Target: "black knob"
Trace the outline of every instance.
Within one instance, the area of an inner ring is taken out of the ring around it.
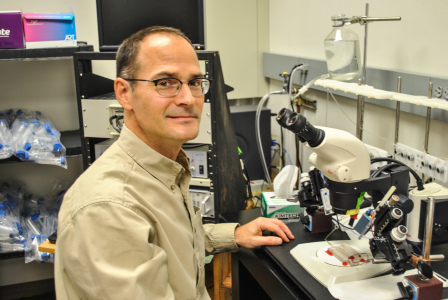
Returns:
[[[412,299],[413,299],[413,291],[411,287],[409,286],[403,286],[405,285],[401,282],[398,282],[397,285],[402,296],[405,300]]]
[[[310,223],[310,219],[308,215],[304,215],[303,213],[300,213],[299,216],[302,224],[305,225],[309,225]]]
[[[434,235],[439,236],[442,234],[443,234],[443,230],[442,228],[438,226],[439,227],[435,227],[433,230]]]
[[[433,278],[433,271],[430,265],[425,262],[426,261],[420,260],[419,259],[417,266],[417,268],[423,276],[430,279]]]

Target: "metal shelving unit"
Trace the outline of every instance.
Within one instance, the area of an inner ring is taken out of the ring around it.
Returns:
[[[80,51],[93,51],[93,46],[89,45],[81,45],[77,47],[31,49],[0,49],[0,61],[9,61],[13,60],[17,61],[40,60],[49,60],[68,59],[72,58],[73,53]],[[79,130],[61,131],[61,142],[66,148],[66,157],[73,157],[82,155],[81,136],[81,131]],[[10,253],[0,253],[0,260],[24,257],[24,252],[12,252]],[[23,162],[14,156],[7,159],[0,160],[0,164],[19,163]]]

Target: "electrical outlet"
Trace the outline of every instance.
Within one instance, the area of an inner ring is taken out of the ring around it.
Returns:
[[[436,179],[437,179],[445,183],[448,183],[448,162],[445,160],[439,159],[439,160],[436,164],[436,172],[437,174]]]
[[[424,169],[422,165],[422,160],[424,160],[424,158],[425,154],[423,152],[402,144],[398,143],[395,146],[395,159],[400,161],[405,164],[410,168],[414,170],[418,170],[424,173]]]
[[[441,98],[443,93],[443,88],[440,86],[436,86],[434,89],[434,96],[437,98]]]
[[[424,173],[435,179],[443,182],[447,182],[448,177],[447,172],[448,172],[447,167],[447,162],[443,160],[428,154],[426,154],[427,168],[427,172]]]
[[[443,97],[448,100],[448,88],[444,88],[443,91]]]
[[[387,157],[389,156],[388,152],[385,150],[372,146],[368,144],[364,144],[366,147],[368,151],[370,158]],[[383,165],[387,164],[386,160],[385,162],[378,162],[371,165],[371,169],[374,170],[375,170],[379,167],[383,166]]]
[[[415,170],[420,172],[432,178],[443,182],[448,183],[448,163],[447,161],[425,153],[421,151],[412,148],[403,144],[397,143],[395,150],[395,159],[399,160]]]

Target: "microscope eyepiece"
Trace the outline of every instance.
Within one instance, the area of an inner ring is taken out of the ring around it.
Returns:
[[[323,130],[316,128],[308,122],[306,118],[302,115],[298,113],[292,113],[288,121],[287,128],[296,134],[300,137],[307,142],[310,147],[315,147],[321,144],[325,137],[325,133]]]
[[[290,110],[286,108],[282,108],[277,115],[276,120],[280,126],[284,127],[282,128],[287,128],[287,124],[290,117],[293,112]]]

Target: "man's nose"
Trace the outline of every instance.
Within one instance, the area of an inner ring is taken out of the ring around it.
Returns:
[[[180,90],[177,96],[176,97],[176,101],[177,105],[179,105],[190,106],[194,104],[196,99],[195,98],[192,94],[192,93],[189,87],[188,82],[183,82],[180,87]]]

